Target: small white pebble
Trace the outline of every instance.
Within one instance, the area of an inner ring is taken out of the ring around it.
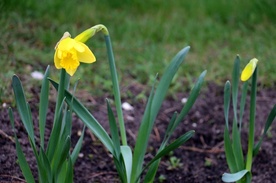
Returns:
[[[134,121],[135,120],[134,117],[127,115],[126,118],[128,121]]]
[[[36,71],[35,71],[31,73],[32,78],[39,80],[42,80],[44,76],[43,73]]]
[[[80,136],[81,136],[82,132],[81,130],[78,130],[77,135]]]
[[[122,108],[127,111],[131,111],[135,109],[129,104],[130,103],[125,102],[122,104]]]
[[[5,104],[4,102],[2,105],[3,108],[6,108],[7,106],[6,102]]]
[[[196,128],[197,126],[197,124],[196,123],[192,123],[192,127]]]
[[[186,98],[182,98],[181,101],[182,104],[185,104],[186,103],[188,99]]]
[[[79,153],[78,157],[80,158],[84,157],[84,154],[83,153]]]

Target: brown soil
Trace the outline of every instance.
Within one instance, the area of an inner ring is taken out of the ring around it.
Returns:
[[[223,104],[223,86],[218,86],[213,84],[209,84],[202,91],[200,96],[189,114],[179,126],[176,131],[174,138],[192,129],[196,131],[194,137],[178,149],[173,152],[173,154],[162,159],[155,182],[159,182],[159,176],[165,176],[164,182],[184,182],[188,183],[217,182],[221,182],[221,175],[228,170],[223,148],[223,131],[224,127]],[[74,181],[78,183],[101,182],[119,182],[117,174],[111,156],[96,138],[87,129],[81,151],[82,157],[79,157],[76,163],[74,173]],[[12,138],[13,134],[8,115],[7,108],[1,106],[0,111],[0,122],[1,126],[0,143],[0,182],[24,182],[19,166],[16,161],[15,145]],[[270,136],[266,138],[259,153],[253,162],[253,183],[272,183],[276,182],[275,178],[276,170],[276,151],[272,148],[276,146],[276,122],[270,130]],[[157,118],[148,148],[147,160],[149,160],[155,152],[161,142],[165,129],[173,112],[181,110],[181,98],[189,96],[187,94],[180,94],[175,97],[167,98],[162,107],[161,112]],[[264,89],[258,91],[257,104],[256,131],[256,140],[260,135],[268,114],[276,102],[276,94],[275,89]],[[127,101],[135,107],[135,111],[130,112],[124,111],[126,122],[126,126],[129,144],[133,147],[136,136],[145,105],[145,101],[132,98],[124,98],[123,101]],[[104,98],[93,98],[88,95],[85,101],[94,115],[102,124],[108,130],[108,124]],[[35,160],[27,139],[26,133],[17,113],[15,113],[16,119],[16,126],[18,137],[33,171],[36,172],[35,164]],[[82,122],[75,117],[73,124],[72,144],[75,144],[78,138],[77,132],[82,129]],[[36,128],[37,137],[38,137],[37,120],[37,96],[30,100]],[[169,159],[173,156],[177,157],[181,161],[182,165],[169,171]],[[245,151],[246,150],[247,136],[247,132],[246,128],[248,119],[248,110],[246,114],[242,136]],[[50,104],[46,134],[50,133],[54,104]],[[141,92],[141,88],[134,86],[129,86],[130,91],[134,97]],[[38,93],[34,88],[32,93]]]

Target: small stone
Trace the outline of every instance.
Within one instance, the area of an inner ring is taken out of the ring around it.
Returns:
[[[3,108],[6,108],[7,106],[6,102],[5,104],[4,102],[2,105]]]
[[[81,158],[85,157],[84,156],[84,154],[83,153],[79,153],[78,157]]]
[[[122,104],[122,108],[127,111],[131,111],[135,109],[129,104],[130,103],[125,102]]]
[[[181,101],[182,104],[185,104],[186,103],[188,99],[186,98],[182,98]]]
[[[42,80],[44,76],[43,73],[36,71],[35,71],[31,73],[32,78],[39,80]]]
[[[77,135],[80,136],[81,136],[82,132],[81,130],[78,130]]]

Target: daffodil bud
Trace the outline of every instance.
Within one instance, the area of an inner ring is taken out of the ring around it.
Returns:
[[[241,77],[241,81],[246,81],[251,77],[254,72],[258,62],[258,59],[254,58],[250,60],[250,61],[245,67],[242,72]]]
[[[87,41],[87,40],[93,36],[98,32],[101,31],[106,35],[108,35],[108,31],[106,27],[104,25],[100,24],[95,26],[94,26],[84,31],[74,38],[74,40],[81,42],[83,42],[83,43]]]

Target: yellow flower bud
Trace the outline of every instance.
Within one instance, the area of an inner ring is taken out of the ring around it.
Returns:
[[[241,75],[241,79],[242,81],[246,81],[251,77],[254,72],[258,62],[258,59],[254,58],[253,59],[252,58],[248,64],[247,64],[243,70]]]

